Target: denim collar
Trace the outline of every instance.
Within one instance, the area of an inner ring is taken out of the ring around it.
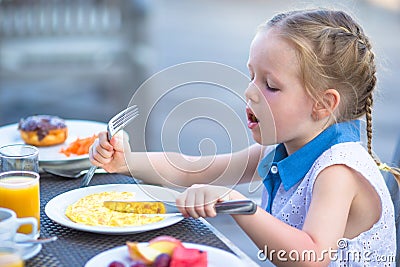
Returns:
[[[325,151],[334,145],[346,142],[355,142],[360,141],[360,122],[357,120],[353,121],[345,122],[334,124],[329,127],[308,143],[288,157],[285,146],[283,144],[279,144],[276,149],[264,157],[258,166],[258,172],[268,192],[269,198],[267,209],[270,213],[271,204],[281,182],[286,191],[290,189],[302,179],[310,169],[317,158]]]

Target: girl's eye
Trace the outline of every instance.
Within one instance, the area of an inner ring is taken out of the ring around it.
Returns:
[[[272,92],[276,92],[280,90],[278,88],[274,88],[269,86],[267,82],[266,84],[266,89]]]

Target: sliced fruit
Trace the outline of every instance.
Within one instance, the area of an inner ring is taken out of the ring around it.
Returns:
[[[126,244],[128,248],[128,251],[130,256],[133,260],[137,260],[141,257],[139,252],[138,249],[138,242],[131,242],[127,241]]]
[[[136,242],[129,242],[128,240],[127,244],[130,257],[134,260],[137,260],[142,261],[146,264],[151,264],[154,262],[158,255],[163,254],[160,251],[147,246],[147,245]]]
[[[156,242],[163,241],[167,241],[171,242],[180,243],[181,245],[181,241],[178,239],[174,237],[166,235],[160,235],[162,236],[158,236],[154,238],[149,241],[149,244]]]
[[[171,267],[206,267],[207,265],[207,253],[208,252],[193,248],[186,248],[182,246],[183,247],[178,247],[174,250],[171,261],[170,266]]]
[[[158,237],[151,239],[148,246],[161,252],[169,255],[173,255],[172,254],[175,248],[179,246],[182,247],[183,245],[180,240],[177,239],[171,236],[158,236]]]

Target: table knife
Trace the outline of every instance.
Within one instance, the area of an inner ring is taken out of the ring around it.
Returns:
[[[148,201],[104,201],[103,205],[108,208],[115,211],[121,212],[141,214],[171,214],[180,215],[180,213],[174,202]],[[215,209],[218,214],[241,214],[248,215],[256,213],[257,205],[253,201],[249,200],[232,200],[230,201],[219,202],[215,204]]]

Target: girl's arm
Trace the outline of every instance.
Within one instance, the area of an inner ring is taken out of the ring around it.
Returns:
[[[260,249],[266,249],[267,257],[279,266],[327,266],[331,258],[338,255],[333,254],[337,248],[337,241],[343,237],[353,237],[372,226],[371,217],[357,213],[358,220],[369,221],[364,226],[360,226],[360,221],[354,223],[349,227],[349,217],[350,209],[361,211],[367,204],[362,201],[354,201],[360,189],[360,180],[355,171],[342,165],[335,165],[325,169],[320,173],[315,181],[311,203],[302,230],[293,227],[272,216],[272,215],[259,207],[254,215],[233,215],[234,219]],[[181,194],[177,200],[177,205],[186,217],[215,217],[214,204],[219,201],[224,201],[227,195],[230,200],[246,198],[238,192],[225,187],[205,185],[194,185]],[[292,261],[289,255],[294,256],[299,255],[299,261]],[[315,260],[309,260],[307,255],[315,256]],[[355,206],[354,202],[360,203]]]
[[[130,152],[124,153],[124,151],[130,151],[126,139],[119,135],[114,136],[110,142],[107,141],[106,133],[102,131],[90,150],[90,159],[92,164],[104,168],[107,172],[130,174],[134,177],[147,183],[160,184],[172,186],[189,186],[195,183],[232,184],[248,181],[257,176],[256,171],[257,165],[261,158],[264,148],[257,143],[243,150],[230,154],[224,154],[212,156],[195,157],[171,152]]]
[[[330,258],[337,248],[337,241],[344,236],[350,210],[354,198],[356,197],[358,188],[357,177],[353,170],[341,165],[334,165],[323,170],[317,178],[314,187],[311,204],[302,231],[285,223],[274,217],[259,207],[257,211],[254,215],[232,215],[240,226],[249,236],[262,251],[267,247],[267,257],[272,256],[271,260],[279,266],[326,266],[330,263]],[[290,261],[289,253],[296,253],[301,256],[299,261]],[[308,254],[315,253],[317,261],[308,261]],[[242,198],[237,192],[233,192],[230,198]],[[289,261],[278,261],[278,256]],[[301,258],[304,253],[306,258]]]

